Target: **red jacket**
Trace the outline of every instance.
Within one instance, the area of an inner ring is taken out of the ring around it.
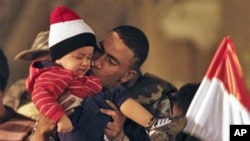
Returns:
[[[82,78],[76,77],[78,76],[73,75],[73,72],[64,69],[60,66],[50,61],[45,62],[51,64],[48,66],[44,66],[41,61],[36,61],[31,64],[29,71],[29,75],[26,81],[26,88],[28,92],[32,94],[32,100],[41,113],[48,117],[56,123],[64,113],[64,111],[60,105],[57,101],[58,96],[59,96],[66,91],[70,91],[73,94],[79,97],[83,98],[87,96],[95,94],[101,91],[102,87],[101,82],[96,76],[85,76]]]

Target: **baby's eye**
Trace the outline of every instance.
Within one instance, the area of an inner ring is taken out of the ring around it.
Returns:
[[[75,56],[76,59],[82,59],[84,57],[82,56]]]

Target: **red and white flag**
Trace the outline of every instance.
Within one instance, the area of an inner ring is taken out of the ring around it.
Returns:
[[[187,125],[184,129],[184,131],[201,139],[205,141],[229,141],[229,131],[230,125],[241,124],[250,124],[250,96],[246,86],[242,69],[236,53],[234,45],[230,37],[225,37],[217,50],[215,55],[195,95],[188,110],[186,115],[188,119]]]

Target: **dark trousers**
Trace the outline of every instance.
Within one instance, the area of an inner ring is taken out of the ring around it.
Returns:
[[[107,122],[111,120],[111,118],[99,112],[94,114],[91,113],[93,112],[92,110],[80,107],[78,107],[75,112],[76,113],[72,114],[70,118],[72,119],[73,125],[74,128],[72,132],[68,133],[59,133],[60,141],[104,141],[104,134],[103,132],[106,126]],[[80,117],[79,115],[80,113]]]

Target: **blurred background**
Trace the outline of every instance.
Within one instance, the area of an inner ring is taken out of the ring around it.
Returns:
[[[63,4],[75,10],[94,30],[99,41],[110,30],[116,26],[127,24],[138,27],[144,31],[150,42],[150,51],[149,56],[146,62],[143,66],[142,72],[149,72],[162,78],[170,82],[178,87],[183,84],[189,82],[197,82],[201,81],[217,48],[224,37],[231,36],[236,48],[237,53],[245,76],[248,87],[250,88],[250,21],[249,15],[250,13],[250,0],[152,0],[0,0],[0,45],[6,54],[10,65],[11,73],[9,84],[19,79],[27,76],[29,62],[19,61],[13,59],[20,51],[30,48],[38,32],[49,29],[49,18],[51,10],[56,6]]]

